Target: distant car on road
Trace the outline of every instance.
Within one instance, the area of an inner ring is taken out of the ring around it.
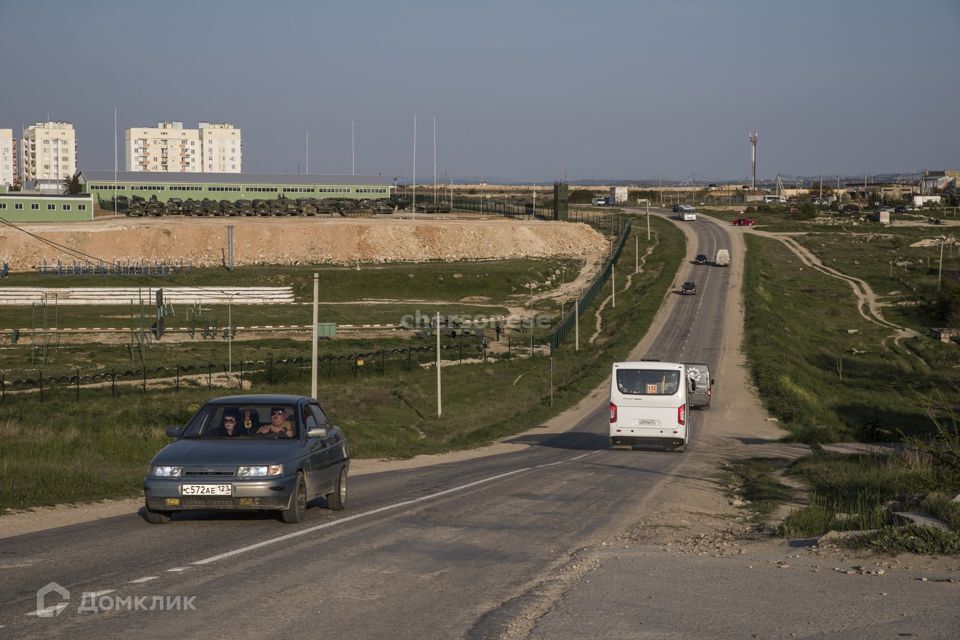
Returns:
[[[325,497],[328,508],[339,511],[345,507],[347,492],[347,476],[350,460],[345,437],[341,430],[330,422],[317,401],[308,397],[284,395],[242,395],[218,398],[205,403],[185,426],[168,427],[167,436],[177,438],[153,457],[144,481],[145,519],[152,524],[164,523],[178,510],[276,510],[284,522],[295,523],[304,520],[307,505],[314,497]]]
[[[681,294],[686,295],[692,295],[696,294],[696,286],[695,282],[691,281],[687,281],[682,284],[680,291]]]
[[[698,254],[695,258],[695,263],[699,265],[704,265],[708,263],[708,259],[706,255],[704,254]]]
[[[901,205],[896,207],[895,206],[894,212],[897,213],[906,213],[909,209],[905,206]]]
[[[738,218],[733,220],[732,224],[736,226],[752,226],[756,224],[754,220],[747,218]]]

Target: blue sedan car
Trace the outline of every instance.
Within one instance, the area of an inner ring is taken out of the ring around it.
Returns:
[[[308,501],[323,496],[329,509],[340,510],[346,505],[348,472],[350,460],[346,440],[340,428],[331,423],[317,401],[308,397],[284,395],[244,395],[218,398],[207,402],[184,427],[168,427],[166,435],[177,438],[154,456],[144,481],[145,519],[154,524],[166,523],[174,512],[188,510],[276,510],[284,522],[295,523],[304,519]]]

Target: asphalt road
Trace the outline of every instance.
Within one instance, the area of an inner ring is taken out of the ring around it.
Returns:
[[[181,516],[166,526],[150,526],[134,514],[0,540],[0,637],[210,637],[257,638],[272,635],[294,638],[494,638],[503,635],[511,612],[548,586],[540,577],[576,565],[576,551],[590,540],[622,525],[625,517],[656,497],[657,486],[676,472],[684,454],[653,450],[631,451],[608,449],[606,399],[563,435],[521,437],[535,446],[519,452],[421,468],[367,475],[351,479],[348,510],[338,513],[312,507],[302,525],[284,525],[271,516],[242,514]],[[690,264],[682,268],[677,283],[697,281],[697,296],[681,296],[648,357],[703,362],[716,366],[729,270]],[[688,222],[697,232],[700,252],[711,256],[727,245],[727,231],[712,223]],[[70,592],[69,599],[52,593],[38,610],[37,591],[54,581]],[[85,593],[97,592],[102,611],[83,606]],[[695,451],[700,415],[692,411],[693,441],[688,448]],[[722,393],[722,379],[714,392]]]

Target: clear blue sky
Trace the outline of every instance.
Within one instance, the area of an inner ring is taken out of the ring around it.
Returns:
[[[702,177],[736,180],[749,174],[749,130],[760,130],[758,175],[857,174],[960,167],[960,0],[806,0],[553,1],[376,1],[330,2],[0,0],[0,127],[15,129],[48,116],[75,123],[81,170],[113,167],[113,108],[118,107],[122,159],[122,129],[176,119],[194,128],[198,121],[228,121],[243,128],[245,172],[295,172],[304,168],[304,132],[310,130],[310,173],[351,172],[350,121],[356,120],[357,172],[410,177],[414,114],[418,114],[418,179],[433,179],[432,118],[437,116],[439,176],[539,179]]]

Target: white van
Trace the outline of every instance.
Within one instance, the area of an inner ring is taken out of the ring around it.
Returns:
[[[684,364],[653,361],[619,362],[613,364],[610,391],[610,418],[609,435],[613,445],[657,444],[672,448],[684,447],[688,441],[687,414],[687,374]]]

